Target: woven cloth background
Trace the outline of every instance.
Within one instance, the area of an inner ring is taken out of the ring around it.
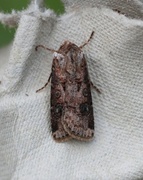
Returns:
[[[64,0],[66,7],[66,13],[60,17],[56,17],[50,10],[41,11],[37,4],[32,5],[33,12],[28,14],[27,12],[21,14],[17,30],[8,61],[1,79],[0,90],[0,180],[57,180],[128,180],[143,179],[143,6],[141,2],[134,0],[130,1],[124,0],[120,1],[116,0],[96,0],[92,1],[88,0],[76,0],[72,1]],[[52,139],[50,125],[50,114],[49,110],[50,106],[50,86],[38,93],[34,92],[43,86],[47,81],[51,70],[52,58],[52,53],[41,49],[35,52],[35,45],[42,44],[50,48],[57,49],[65,40],[69,40],[75,44],[80,45],[87,40],[94,29],[95,35],[88,45],[82,49],[86,55],[90,77],[92,81],[103,93],[99,94],[92,89],[95,123],[95,137],[93,141],[89,142],[82,142],[74,140],[64,143],[57,143]],[[120,13],[112,10],[120,10]]]

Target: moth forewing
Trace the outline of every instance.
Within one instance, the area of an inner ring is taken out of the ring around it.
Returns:
[[[84,56],[85,55],[81,56],[81,50],[78,46],[77,48],[74,53],[75,53],[75,57],[79,57],[74,59],[72,56],[67,60],[71,62],[70,66],[74,70],[72,71],[76,73],[68,74],[67,73],[67,78],[65,92],[65,103],[66,101],[65,111],[62,119],[62,123],[64,128],[68,133],[72,137],[79,140],[89,140],[93,138],[94,134],[94,120],[92,103],[92,99],[90,87],[90,83],[86,61]],[[71,47],[70,51],[73,51],[72,46]]]
[[[65,131],[61,122],[62,122],[63,112],[65,107],[64,106],[65,92],[62,83],[64,83],[65,79],[66,78],[63,78],[64,73],[62,73],[62,68],[61,68],[63,64],[60,63],[63,61],[60,61],[62,57],[63,56],[57,53],[54,53],[54,55],[52,67],[51,87],[51,121],[52,133],[54,140],[56,140],[58,142],[63,142],[68,140],[71,139],[70,135]]]

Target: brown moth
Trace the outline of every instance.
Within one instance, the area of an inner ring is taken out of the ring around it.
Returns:
[[[47,48],[42,45],[36,46],[36,51],[40,47],[55,53],[54,55],[51,73],[47,83],[43,87],[36,91],[37,92],[46,87],[51,79],[51,118],[52,134],[54,139],[58,142],[63,142],[68,140],[72,138],[85,141],[93,139],[94,133],[94,120],[92,103],[91,90],[91,83],[89,78],[86,60],[84,55],[81,49],[88,43],[93,36],[94,32],[92,32],[90,37],[86,43],[79,47],[73,43],[68,41],[64,42],[57,51],[52,49]],[[98,92],[100,91],[95,87]]]

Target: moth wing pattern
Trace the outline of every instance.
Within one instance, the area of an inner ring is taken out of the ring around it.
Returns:
[[[72,138],[84,141],[87,141],[93,138],[94,134],[94,119],[93,112],[92,99],[91,92],[90,81],[88,73],[88,70],[85,57],[80,48],[76,47],[76,51],[74,52],[77,52],[78,60],[75,58],[75,65],[76,65],[75,78],[72,78],[67,75],[67,80],[72,79],[72,83],[66,82],[66,86],[65,97],[66,105],[63,118],[62,119],[62,123],[64,128]],[[76,62],[77,61],[79,61],[79,64],[77,63]]]
[[[63,109],[60,121],[63,126],[64,130],[68,133],[70,137],[80,140],[87,141],[93,138],[94,134],[94,120],[92,102],[92,98],[91,94],[90,83],[87,66],[86,61],[86,60],[82,51],[81,52],[81,48],[70,42],[66,41],[59,49],[59,53],[55,55],[56,62],[54,59],[55,63],[55,67],[56,69],[54,77],[56,77],[60,80],[59,84],[61,85],[62,93],[63,101],[62,99],[63,105]]]
[[[91,34],[89,39],[82,45],[78,47],[78,46],[71,42],[67,41],[64,42],[57,51],[52,49],[46,48],[45,46],[41,45],[36,46],[36,48],[41,47],[54,53],[53,64],[52,62],[51,81],[51,120],[52,134],[55,141],[59,142],[63,142],[71,139],[75,139],[83,141],[87,141],[92,139],[94,135],[94,120],[92,102],[91,89],[90,85],[91,85],[89,77],[88,70],[85,57],[81,49],[87,44],[93,36],[94,30]],[[43,87],[37,91],[42,89],[47,86],[48,82]]]
[[[62,85],[61,85],[59,77],[57,75],[58,72],[56,72],[55,64],[56,58],[55,60],[54,58],[52,67],[51,84],[51,122],[52,134],[55,141],[59,142],[63,142],[68,140],[71,139],[70,135],[66,132],[62,125],[61,120],[63,115],[64,107],[64,100],[65,94]]]

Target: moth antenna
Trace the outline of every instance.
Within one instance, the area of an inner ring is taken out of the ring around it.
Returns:
[[[35,48],[35,49],[37,52],[39,47],[40,47],[45,49],[51,52],[59,52],[57,50],[51,49],[46,47],[42,45],[37,45]]]
[[[94,32],[93,30],[89,38],[84,44],[79,47],[80,48],[82,48],[89,43],[89,42],[92,38],[94,34]]]
[[[101,90],[99,90],[90,80],[90,84],[92,87],[93,88],[97,91],[97,93],[101,94]]]
[[[51,73],[48,79],[48,80],[45,85],[41,88],[37,90],[36,89],[36,93],[42,90],[49,84],[52,74],[53,73]]]

